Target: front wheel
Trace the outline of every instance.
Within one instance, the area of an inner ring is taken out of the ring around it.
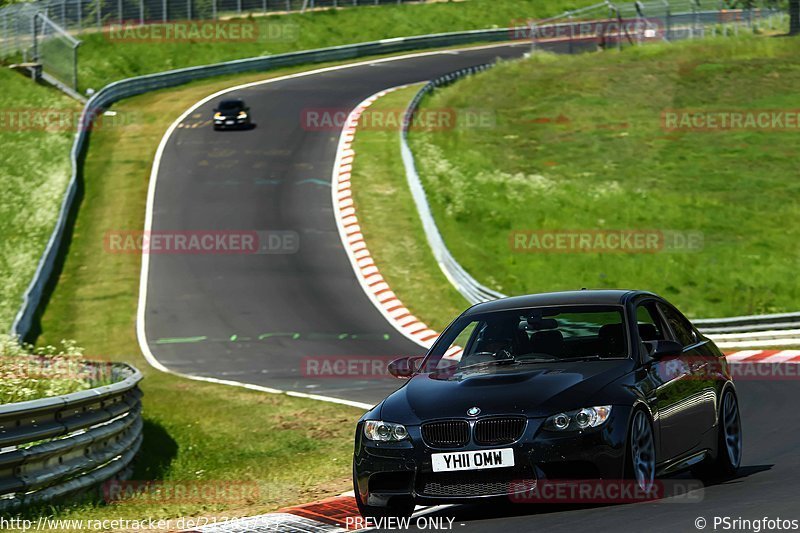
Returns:
[[[368,505],[362,501],[359,489],[356,481],[355,468],[354,464],[353,479],[353,483],[356,503],[361,517],[368,518],[396,517],[400,518],[409,517],[414,513],[415,505],[412,498],[401,497],[390,499],[388,506],[376,506]]]
[[[637,410],[634,414],[629,432],[629,448],[627,469],[629,478],[635,480],[638,488],[648,494],[653,487],[655,482],[656,461],[653,429],[648,416],[643,410]]]

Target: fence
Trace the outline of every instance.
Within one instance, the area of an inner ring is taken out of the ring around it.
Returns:
[[[172,87],[191,81],[217,76],[254,71],[260,71],[282,67],[326,61],[338,61],[367,56],[483,42],[498,42],[519,39],[519,27],[438,34],[393,39],[270,56],[246,59],[170,71],[122,80],[110,84],[92,96],[82,112],[71,153],[72,174],[54,230],[37,267],[34,277],[23,296],[23,301],[12,326],[12,333],[24,339],[30,331],[47,283],[53,272],[66,228],[68,216],[72,209],[77,189],[80,160],[89,127],[97,113],[119,100],[154,90]],[[578,12],[571,12],[551,20],[578,16]],[[732,17],[730,23],[738,23],[741,17]],[[591,8],[603,7],[608,8],[609,4],[605,3]],[[486,292],[491,297],[500,293]]]
[[[136,24],[155,23],[185,20],[211,20],[242,15],[300,11],[307,9],[395,4],[414,2],[419,3],[427,0],[41,0],[10,5],[0,9],[0,58],[31,49],[32,19],[35,13],[42,13],[63,29],[74,34],[89,30],[96,31],[111,24],[130,23]]]
[[[83,490],[124,474],[129,467],[142,442],[141,393],[138,387],[143,375],[135,368],[122,364],[114,364],[111,369],[113,384],[61,396],[4,405],[0,405],[0,512],[44,502]]]
[[[520,24],[512,29],[517,38],[531,39],[532,51],[541,48],[571,53],[594,48],[611,42],[614,46],[637,45],[647,40],[671,40],[701,38],[719,32],[727,35],[729,27],[743,25],[752,28],[758,24],[773,28],[784,22],[785,13],[772,7],[747,10],[703,11],[696,0],[679,0],[690,9],[685,12],[676,12],[671,8],[675,5],[664,2],[645,4],[641,2],[619,6],[608,3],[594,5],[549,19]],[[449,252],[434,219],[408,143],[409,127],[424,98],[440,87],[449,85],[464,77],[486,70],[492,65],[481,65],[460,70],[430,81],[421,88],[407,108],[400,137],[401,153],[408,183],[428,241],[436,260],[446,277],[471,305],[506,296],[483,285],[470,275]],[[778,345],[796,344],[800,333],[800,313],[695,320],[701,331],[718,341],[735,346],[753,342]],[[627,30],[624,21],[633,22]]]

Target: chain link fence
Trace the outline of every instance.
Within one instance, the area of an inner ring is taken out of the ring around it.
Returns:
[[[0,58],[28,52],[32,44],[32,30],[35,13],[42,13],[56,25],[73,35],[85,31],[96,31],[113,24],[142,24],[189,20],[216,20],[239,16],[286,12],[298,12],[310,9],[424,2],[426,0],[41,0],[10,5],[0,9]]]

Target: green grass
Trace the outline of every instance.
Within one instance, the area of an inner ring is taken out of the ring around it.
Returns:
[[[661,115],[665,109],[796,109],[800,91],[800,67],[797,62],[798,39],[752,37],[659,45],[571,57],[537,55],[528,60],[505,64],[438,92],[423,103],[425,108],[478,108],[496,115],[496,127],[412,133],[412,145],[438,226],[456,259],[481,282],[509,294],[592,287],[645,288],[665,295],[692,316],[722,316],[797,310],[800,218],[800,184],[796,178],[800,132],[757,131],[669,132],[662,130]],[[620,254],[576,253],[519,253],[512,251],[508,238],[514,230],[612,230],[616,229],[698,231],[705,237],[702,250],[690,253]]]
[[[143,227],[148,180],[154,153],[165,130],[178,115],[202,97],[228,86],[302,70],[298,68],[266,74],[232,77],[196,83],[177,90],[157,92],[129,99],[113,106],[119,115],[138,117],[123,127],[93,131],[84,168],[85,190],[65,264],[55,290],[42,317],[38,344],[52,344],[63,338],[80,338],[88,356],[133,363],[144,372],[145,441],[132,479],[182,482],[195,480],[256,482],[260,497],[244,501],[202,505],[153,501],[137,501],[116,505],[102,505],[96,501],[31,512],[35,515],[44,512],[63,518],[102,518],[171,517],[207,515],[245,516],[349,490],[353,425],[362,412],[353,408],[187,380],[150,369],[142,357],[134,334],[140,266],[140,256],[104,253],[103,241],[106,230]]]
[[[72,342],[66,341],[59,346],[47,346],[36,348],[29,345],[19,343],[16,338],[8,335],[0,335],[0,404],[14,403],[67,394],[105,385],[112,382],[110,365],[100,362],[94,369],[87,367],[81,349]]]
[[[32,278],[39,260],[52,231],[70,174],[69,153],[74,129],[71,124],[61,128],[55,119],[49,129],[44,127],[47,114],[55,110],[61,118],[71,118],[71,114],[80,110],[80,105],[54,89],[32,83],[29,78],[2,67],[0,74],[0,137],[0,181],[3,190],[0,197],[0,275],[0,332],[7,332],[22,302],[22,296]]]
[[[573,7],[591,4],[594,0],[469,0],[464,2],[371,6],[237,20],[252,20],[259,28],[254,41],[235,40],[208,42],[185,42],[162,40],[147,42],[122,41],[103,33],[84,33],[79,53],[79,76],[82,88],[91,87],[97,89],[117,79],[171,69],[249,57],[260,56],[396,37],[493,27],[507,27],[513,20],[554,15]]]
[[[439,268],[424,239],[423,229],[407,183],[400,153],[398,131],[365,128],[357,132],[354,142],[355,157],[351,179],[355,205],[366,243],[382,275],[401,301],[408,306],[413,303],[412,312],[430,327],[440,331],[468,306],[467,302],[452,286]],[[393,92],[381,98],[372,105],[369,112],[379,116],[383,113],[393,116],[406,107],[421,86],[416,85]]]

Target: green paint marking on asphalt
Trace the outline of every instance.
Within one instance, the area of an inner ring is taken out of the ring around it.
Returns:
[[[206,336],[195,336],[197,337],[174,338],[166,338],[158,339],[154,342],[157,344],[168,344],[191,343],[195,343],[204,341],[208,339]]]
[[[303,180],[297,182],[297,186],[305,183],[310,183],[323,186],[331,187],[331,185],[330,181],[315,178],[312,178]]]
[[[298,332],[272,332],[258,335],[257,340],[264,340],[275,337],[287,337],[293,340],[304,339],[317,341],[324,340],[380,340],[387,341],[391,338],[390,334],[368,333],[361,334],[343,333],[338,334],[332,333],[322,333],[314,332],[302,334]],[[212,339],[206,336],[187,337],[179,338],[163,338],[155,340],[155,344],[168,344],[197,343],[206,341],[215,342],[240,342],[253,340],[252,337],[242,337],[237,334],[233,334],[229,337]]]
[[[300,338],[300,333],[287,333],[278,332],[274,333],[268,333],[262,334],[258,336],[258,340],[263,340],[272,337],[285,336],[289,336],[293,339],[296,340]]]

